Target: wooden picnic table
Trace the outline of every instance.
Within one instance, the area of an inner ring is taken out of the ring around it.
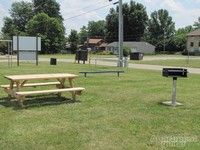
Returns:
[[[60,96],[62,92],[63,92],[67,91],[72,93],[72,99],[75,100],[76,100],[76,94],[78,95],[82,94],[80,93],[86,88],[78,87],[74,87],[74,79],[78,77],[78,75],[71,74],[67,73],[61,73],[57,74],[39,74],[19,75],[12,75],[6,76],[4,77],[10,81],[10,84],[8,85],[1,85],[1,87],[5,89],[3,90],[8,93],[8,98],[14,97],[18,99],[20,105],[23,106],[23,102],[25,98],[25,96],[29,95],[38,94],[56,93],[57,94]],[[45,86],[49,86],[52,85],[56,85],[57,88],[52,90],[48,90],[32,91],[21,91],[22,88],[29,87]],[[58,82],[42,82],[38,83],[38,81],[39,80],[51,80],[49,79],[54,79]],[[65,85],[65,81],[67,78],[69,82],[69,86],[67,88]],[[27,83],[33,80],[37,81],[37,82],[31,83]]]

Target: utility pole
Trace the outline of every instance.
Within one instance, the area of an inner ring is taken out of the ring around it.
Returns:
[[[119,25],[118,38],[118,67],[123,67],[123,21],[122,6],[122,0],[119,0],[119,12],[118,21],[119,19],[118,23]],[[109,0],[109,2],[111,1],[113,0]],[[115,2],[114,4],[116,4]]]
[[[119,0],[119,38],[118,36],[119,44],[118,42],[119,46],[118,44],[119,51],[118,60],[118,67],[123,67],[123,22],[122,7],[122,0]]]

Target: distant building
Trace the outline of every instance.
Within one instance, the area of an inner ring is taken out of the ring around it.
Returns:
[[[104,51],[106,46],[107,46],[107,43],[104,42],[103,39],[88,39],[85,43],[84,45],[88,48],[91,49],[91,52],[96,53]]]
[[[189,33],[185,36],[187,36],[187,50],[190,52],[200,52],[200,29],[198,29],[194,31]]]
[[[155,52],[155,46],[152,45],[146,42],[123,42],[123,46],[128,46],[131,50],[131,52],[140,52],[146,54],[154,54]],[[108,51],[112,53],[113,54],[118,54],[118,42],[114,42],[109,44],[106,46],[106,51]]]

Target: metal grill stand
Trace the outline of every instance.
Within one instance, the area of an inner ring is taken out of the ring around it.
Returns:
[[[171,77],[173,78],[172,91],[172,101],[163,102],[163,104],[170,106],[180,106],[183,104],[176,102],[176,86],[177,78],[180,77],[187,77],[187,69],[177,68],[163,68],[163,76],[167,77]]]
[[[177,77],[173,77],[172,91],[172,101],[167,101],[162,103],[169,106],[179,106],[183,105],[183,104],[176,102],[176,89]]]

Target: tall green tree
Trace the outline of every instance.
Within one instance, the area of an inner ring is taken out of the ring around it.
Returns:
[[[123,15],[123,21],[124,37],[124,41],[140,41],[143,36],[145,29],[147,25],[148,18],[147,14],[146,9],[142,4],[134,2],[135,1],[131,0],[130,3],[131,4],[125,3],[124,3],[122,7]],[[109,41],[113,41],[117,39],[118,37],[118,9],[119,11],[118,5],[116,9],[117,10],[111,9],[110,12],[111,13],[106,16],[106,28],[107,38],[105,38]]]
[[[88,30],[86,26],[84,26],[80,29],[79,36],[79,42],[80,44],[84,44],[85,41],[87,41],[88,35]]]
[[[33,0],[34,10],[34,12],[35,14],[42,13],[42,12],[47,14],[50,18],[51,17],[58,19],[61,23],[63,20],[63,19],[60,13],[60,7],[59,3],[56,2],[56,0]]]
[[[65,38],[64,36],[65,32],[63,27],[57,19],[49,17],[47,14],[43,13],[40,13],[33,18],[33,19],[28,22],[27,27],[27,33],[30,35],[35,36],[39,35],[42,39],[42,53],[57,53],[64,48],[65,42]]]
[[[154,45],[156,46],[156,50],[160,51],[165,50],[169,50],[170,46],[171,38],[173,37],[175,30],[175,24],[172,20],[172,19],[171,15],[170,17],[168,11],[163,9],[161,9],[157,11],[152,12],[150,18],[148,22],[148,26],[149,42]]]
[[[41,47],[45,50],[44,53],[56,53],[60,52],[60,50],[64,48],[65,36],[64,38],[65,33],[65,29],[63,23],[63,19],[60,13],[60,5],[54,0],[33,0],[34,11],[35,15],[39,15],[40,16],[36,17],[36,23],[38,18],[39,24],[35,23],[36,27],[31,26],[30,28],[34,28],[35,32],[40,34],[45,42],[45,44]],[[46,22],[47,24],[49,21],[49,24],[45,25],[42,24]],[[45,18],[45,20],[40,19],[41,17]],[[33,23],[34,25],[34,19],[30,24]],[[47,26],[46,30],[45,27],[45,26]],[[45,46],[47,47],[42,47]]]
[[[118,14],[114,8],[111,8],[109,13],[106,17],[106,23],[105,27],[106,33],[106,41],[108,42],[117,41],[118,39]]]
[[[70,43],[70,48],[72,53],[74,54],[76,51],[78,47],[78,43],[79,39],[78,32],[75,30],[71,30],[70,34],[68,38],[68,42]]]
[[[10,17],[5,17],[4,20],[4,25],[2,29],[2,33],[11,36],[18,34],[19,35],[25,35],[26,33],[26,25],[29,20],[34,16],[32,3],[27,2],[23,1],[19,2],[14,2],[11,7],[10,13]]]
[[[124,4],[123,8],[124,22],[124,40],[127,41],[140,41],[144,34],[145,30],[147,26],[148,16],[146,10],[146,9],[142,4],[138,3],[135,2],[131,0],[130,3],[129,8],[127,4]]]
[[[104,20],[100,20],[98,21],[89,21],[88,24],[88,28],[87,26],[88,32],[88,36],[91,37],[96,37],[101,38],[105,36],[105,21]]]

